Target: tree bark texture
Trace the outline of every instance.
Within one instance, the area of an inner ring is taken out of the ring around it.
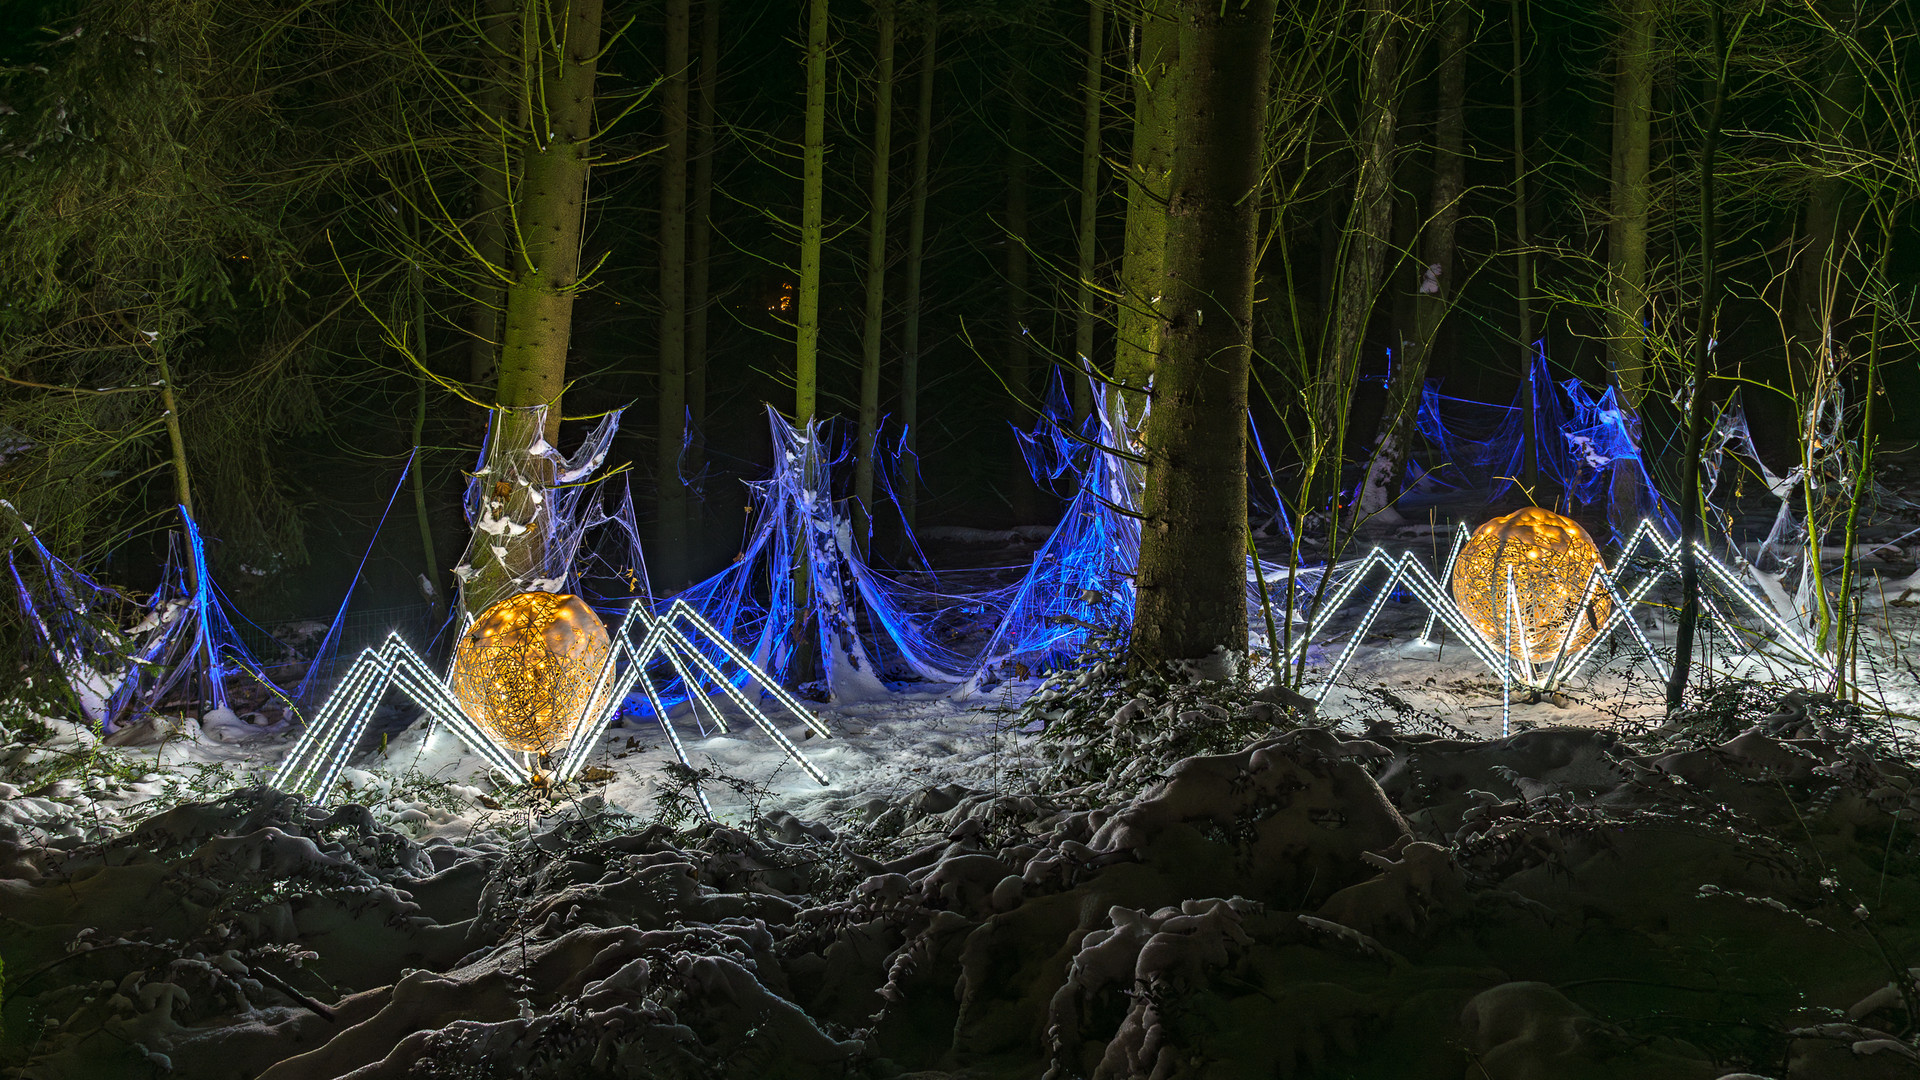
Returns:
[[[1181,0],[1182,119],[1175,136],[1159,361],[1145,435],[1147,458],[1136,612],[1130,643],[1131,662],[1137,670],[1180,660],[1201,660],[1247,648],[1245,443],[1258,207],[1275,1],[1263,0],[1224,7],[1213,0]]]
[[[919,466],[917,457],[919,372],[921,353],[922,285],[938,35],[938,5],[929,2],[925,8],[918,91],[912,173],[910,180],[907,249],[905,255],[905,284],[901,380],[901,419],[903,431],[904,457],[899,489],[903,516],[909,530],[916,522]]]
[[[1647,364],[1644,322],[1648,299],[1646,283],[1650,184],[1654,30],[1657,0],[1628,0],[1615,46],[1612,167],[1608,245],[1607,348],[1609,368],[1621,404],[1636,408],[1647,389]]]
[[[809,0],[806,63],[806,88],[802,149],[802,202],[798,290],[796,304],[795,405],[794,422],[804,431],[815,418],[817,403],[819,304],[822,282],[822,237],[824,204],[825,126],[829,16],[828,0]],[[792,573],[795,611],[809,612],[812,581],[805,545],[797,545]],[[814,641],[806,617],[792,625],[792,668],[808,671],[816,659]]]
[[[538,439],[556,443],[584,225],[584,202],[590,167],[595,75],[600,43],[602,0],[544,0],[520,27],[521,58],[529,79],[521,112],[518,192],[511,209],[509,255],[513,268],[506,294],[504,330],[489,448],[530,446]],[[488,545],[475,545],[479,553],[462,584],[462,604],[468,614],[503,581],[519,576],[522,568],[499,565]],[[499,497],[533,528],[544,530],[538,494],[517,489]],[[522,430],[536,416],[545,416],[538,432]],[[538,558],[529,546],[526,558]]]
[[[1701,292],[1694,337],[1687,434],[1679,499],[1681,606],[1675,629],[1674,659],[1665,696],[1668,714],[1676,713],[1684,704],[1700,607],[1699,565],[1695,545],[1699,543],[1701,507],[1705,492],[1701,490],[1701,455],[1708,421],[1707,384],[1712,379],[1714,324],[1718,312],[1716,186],[1715,168],[1726,89],[1726,46],[1723,34],[1720,0],[1709,0],[1709,40],[1715,69],[1709,111],[1699,167],[1701,240]]]
[[[600,46],[602,0],[547,0],[544,12],[521,30],[529,69],[538,75],[531,87],[533,123],[524,146],[520,196],[514,211],[520,270],[508,289],[504,338],[495,398],[502,407],[547,404],[545,435],[550,444],[556,441],[583,235],[585,194],[589,175],[596,65]]]
[[[1846,146],[1860,113],[1864,90],[1858,66],[1838,41],[1829,45],[1823,58],[1825,69],[1816,108],[1818,130],[1812,137],[1814,175],[1808,189],[1803,244],[1792,285],[1796,295],[1792,306],[1795,346],[1790,352],[1797,388],[1813,386],[1815,367],[1845,347],[1845,314],[1852,306],[1842,291],[1846,279],[1846,236],[1857,219],[1859,210],[1846,206],[1848,182],[1840,173],[1843,167],[1824,159],[1835,150]],[[1858,0],[1842,0],[1821,5],[1826,22],[1852,28],[1858,21]]]
[[[694,437],[686,449],[685,475],[698,478],[704,475],[711,266],[711,219],[714,161],[716,150],[717,85],[720,56],[720,0],[703,0],[702,11],[688,234],[688,268],[686,405]],[[703,528],[703,499],[698,497],[686,509],[688,550],[699,550]]]
[[[423,560],[422,579],[426,584],[426,598],[432,608],[432,621],[440,618],[442,592],[441,569],[431,526],[426,487],[426,468],[424,438],[428,409],[428,378],[422,373],[415,373],[415,408],[412,427],[411,483],[417,529],[422,546]],[[427,333],[429,306],[424,270],[417,258],[409,268],[409,290],[413,304],[411,323],[412,349],[423,367],[428,356]],[[416,214],[411,222],[415,243],[420,239],[420,222]]]
[[[1522,399],[1522,407],[1527,418],[1522,427],[1522,475],[1529,489],[1536,481],[1538,472],[1538,414],[1535,399],[1538,390],[1532,379],[1535,333],[1532,309],[1532,266],[1528,220],[1527,167],[1525,134],[1524,55],[1523,41],[1525,22],[1523,0],[1510,0],[1512,43],[1512,67],[1513,183],[1515,227],[1516,289],[1515,293],[1518,321],[1519,371],[1525,393]]]
[[[1609,370],[1620,406],[1635,414],[1647,390],[1649,369],[1645,323],[1648,313],[1647,263],[1650,220],[1652,104],[1654,77],[1654,33],[1658,0],[1627,0],[1615,46],[1612,167],[1608,237],[1607,352]],[[1615,523],[1630,528],[1644,513],[1636,470],[1615,469],[1609,506]]]
[[[881,357],[883,338],[888,226],[894,60],[895,13],[891,0],[876,0],[877,32],[873,150],[870,196],[865,305],[863,323],[860,403],[855,484],[854,534],[863,546],[871,530],[876,447],[879,422]]]
[[[1073,360],[1076,365],[1092,364],[1095,317],[1095,296],[1093,281],[1097,259],[1096,230],[1100,180],[1102,86],[1104,63],[1104,19],[1106,0],[1089,0],[1087,49],[1085,60],[1080,184],[1076,244],[1076,318]],[[1088,379],[1077,377],[1072,380],[1076,419],[1085,418],[1091,405]]]
[[[681,471],[686,418],[687,198],[690,0],[666,0],[663,26],[665,49],[660,94],[663,147],[660,163],[658,382],[657,397],[655,565],[650,570],[658,583],[675,590],[686,580],[688,551],[686,527],[687,501]]]
[[[795,422],[803,426],[814,418],[816,412],[822,232],[824,201],[825,133],[829,0],[809,0],[806,63],[806,92],[802,152],[802,204],[798,287],[796,301]]]
[[[1439,333],[1454,296],[1456,238],[1465,183],[1465,106],[1466,60],[1472,44],[1473,12],[1467,0],[1450,0],[1443,7],[1435,75],[1437,97],[1428,210],[1422,236],[1419,281],[1413,296],[1413,328],[1391,368],[1386,407],[1383,413],[1370,480],[1377,474],[1388,482],[1379,492],[1383,500],[1391,482],[1400,476],[1408,456],[1421,389],[1438,344]]]
[[[1128,389],[1119,396],[1127,414],[1118,430],[1137,428],[1145,399],[1142,392],[1155,368],[1160,327],[1157,303],[1161,295],[1166,253],[1171,170],[1180,85],[1180,28],[1174,0],[1143,0],[1138,29],[1139,47],[1132,66],[1134,117],[1131,154],[1127,176],[1127,204],[1116,328],[1114,380]]]

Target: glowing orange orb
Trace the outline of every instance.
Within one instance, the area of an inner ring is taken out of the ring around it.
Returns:
[[[450,679],[451,692],[471,718],[513,751],[544,754],[561,747],[588,710],[589,699],[611,648],[607,630],[592,609],[577,596],[534,591],[516,594],[487,608],[469,627],[457,646]]]
[[[1497,650],[1510,640],[1509,653],[1516,660],[1550,664],[1564,642],[1570,654],[1595,638],[1611,612],[1611,597],[1600,587],[1582,604],[1593,569],[1602,562],[1598,547],[1578,523],[1545,509],[1529,507],[1484,523],[1469,537],[1455,564],[1452,591],[1459,608]],[[1511,594],[1508,588],[1509,567],[1512,580]]]

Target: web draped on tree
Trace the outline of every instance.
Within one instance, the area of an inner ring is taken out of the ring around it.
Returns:
[[[607,412],[570,456],[561,453],[544,440],[547,405],[493,409],[488,435],[462,502],[473,533],[467,549],[453,573],[461,581],[463,611],[478,612],[505,598],[526,591],[567,592],[581,586],[583,545],[592,556],[586,568],[589,581],[624,581],[628,597],[651,596],[639,550],[630,492],[613,501],[604,480],[593,477],[605,462],[623,410]],[[613,548],[606,547],[608,530],[618,538]],[[617,541],[625,541],[629,550],[620,554]]]
[[[605,614],[622,610],[631,600],[651,597],[630,487],[612,476],[594,476],[604,462],[621,417],[619,410],[602,417],[573,455],[562,455],[538,436],[545,424],[546,406],[496,410],[462,501],[470,525],[485,514],[486,527],[476,530],[455,573],[465,588],[483,589],[483,608],[522,591],[567,592],[585,597]],[[314,708],[331,688],[342,630],[361,573],[356,570],[328,629],[292,696],[304,707]],[[521,571],[517,576],[472,584],[474,560],[482,551]],[[409,457],[369,541],[361,567],[370,555],[416,460]]]
[[[1084,649],[1089,633],[1122,631],[1131,624],[1135,600],[1133,577],[1139,558],[1140,530],[1138,496],[1144,467],[1114,450],[1125,445],[1104,387],[1095,386],[1095,407],[1077,424],[1063,381],[1055,377],[1034,430],[1014,432],[1032,477],[1040,486],[1073,491],[1059,523],[1039,547],[1026,574],[1009,590],[1002,616],[977,660],[970,686],[976,688],[1030,671],[1045,670],[1073,660]]]
[[[116,590],[98,584],[53,555],[7,502],[0,501],[14,537],[6,551],[8,578],[31,635],[61,673],[82,716],[107,733],[137,721],[192,680],[201,700],[216,708],[229,707],[228,678],[243,674],[270,690],[274,686],[264,668],[234,628],[229,602],[210,575],[198,523],[181,507],[182,530],[171,537],[159,588],[141,609]],[[118,627],[130,606],[143,615],[129,631]]]
[[[747,649],[756,664],[788,683],[818,682],[837,699],[870,698],[887,692],[887,680],[957,683],[968,678],[974,667],[972,656],[957,645],[968,627],[989,617],[1002,604],[995,594],[958,595],[917,587],[876,571],[856,545],[851,519],[834,496],[833,469],[846,455],[827,453],[818,421],[799,430],[770,406],[766,411],[774,453],[773,471],[766,479],[747,483],[754,508],[740,552],[726,569],[678,594],[722,633]]]
[[[1059,524],[1039,548],[1026,575],[1012,588],[1003,619],[979,657],[970,688],[1073,662],[1087,646],[1090,634],[1124,634],[1132,623],[1136,598],[1133,581],[1139,560],[1144,463],[1129,450],[1109,388],[1096,382],[1093,388],[1094,409],[1077,423],[1063,382],[1056,377],[1034,431],[1017,433],[1023,454],[1036,482],[1045,486],[1071,484],[1074,492]],[[1285,606],[1290,593],[1296,612],[1305,613],[1319,594],[1326,568],[1313,566],[1294,569],[1248,556],[1246,586],[1249,633],[1255,647],[1279,648],[1268,640],[1265,605],[1271,606],[1278,631],[1290,625]],[[1264,468],[1248,482],[1273,499],[1270,517],[1283,531],[1292,526],[1249,417],[1250,441]]]

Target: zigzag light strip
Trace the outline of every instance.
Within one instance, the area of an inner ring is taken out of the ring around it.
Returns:
[[[648,667],[662,656],[672,665],[698,711],[704,708],[722,731],[727,730],[723,712],[701,690],[691,666],[723,693],[816,781],[827,785],[828,779],[675,622],[689,623],[785,709],[822,737],[831,737],[830,729],[684,602],[675,601],[664,618],[655,619],[638,600],[628,610],[614,637],[614,645],[597,675],[589,701],[606,701],[574,728],[554,776],[557,783],[574,777],[637,683],[682,764],[692,768],[686,746],[673,725]],[[396,689],[435,718],[445,720],[465,744],[493,768],[520,784],[530,780],[530,771],[463,710],[446,685],[396,633],[377,650],[363,650],[338,687],[271,776],[274,787],[306,791],[316,802],[327,798],[388,689]],[[713,808],[696,783],[694,792],[709,819]],[[646,628],[639,644],[632,639],[635,626]],[[623,672],[616,667],[623,652],[629,663]]]
[[[1659,582],[1674,574],[1678,547],[1642,520],[1622,548],[1622,566],[1644,546],[1653,550],[1655,565],[1629,588],[1623,587],[1619,576],[1596,563],[1577,610],[1586,611],[1600,589],[1612,600],[1612,609],[1593,638],[1576,650],[1568,651],[1575,627],[1570,624],[1543,677],[1523,638],[1523,658],[1517,666],[1462,617],[1445,588],[1466,538],[1466,529],[1457,530],[1455,546],[1438,581],[1407,551],[1396,562],[1377,547],[1367,553],[1327,599],[1324,608],[1292,655],[1296,661],[1312,641],[1320,638],[1337,611],[1377,566],[1393,567],[1321,685],[1315,700],[1321,700],[1350,662],[1359,643],[1383,609],[1385,601],[1394,588],[1403,584],[1430,609],[1419,640],[1429,643],[1436,621],[1465,641],[1493,674],[1548,693],[1574,676],[1615,629],[1625,625],[1662,678],[1669,669],[1631,613]],[[1705,546],[1696,541],[1693,551],[1718,585],[1757,614],[1773,634],[1752,644],[1747,655],[1755,655],[1764,644],[1776,643],[1797,661],[1820,669],[1825,663],[1814,648]],[[1703,606],[1711,619],[1736,638],[1743,635],[1740,627],[1711,595],[1702,595]],[[1518,601],[1510,592],[1507,603],[1511,611]]]

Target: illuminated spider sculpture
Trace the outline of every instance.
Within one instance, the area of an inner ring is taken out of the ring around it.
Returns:
[[[396,634],[376,649],[364,650],[275,772],[272,785],[324,800],[356,746],[387,689],[394,688],[452,729],[493,768],[518,784],[557,785],[574,777],[626,698],[637,688],[642,693],[681,762],[692,767],[651,669],[664,664],[688,691],[695,715],[727,732],[727,720],[710,696],[719,691],[821,785],[828,780],[740,687],[750,681],[822,738],[831,731],[689,605],[677,601],[659,618],[636,600],[611,638],[593,610],[576,596],[522,591],[484,610],[462,635],[449,676],[444,681]],[[712,809],[696,784],[695,793],[708,816]],[[717,662],[697,643],[702,641],[723,658]]]
[[[1310,642],[1322,641],[1329,623],[1359,586],[1384,567],[1387,575],[1313,696],[1322,699],[1354,656],[1355,650],[1397,587],[1409,591],[1430,613],[1418,641],[1430,644],[1437,623],[1459,638],[1503,684],[1503,695],[1516,686],[1541,694],[1554,692],[1577,673],[1616,629],[1626,629],[1663,681],[1668,666],[1631,614],[1661,582],[1679,574],[1679,545],[1644,520],[1622,546],[1614,569],[1608,569],[1590,538],[1573,521],[1536,507],[1484,523],[1470,535],[1462,528],[1438,580],[1410,551],[1395,558],[1376,548],[1347,568],[1292,651],[1295,661]],[[1707,547],[1694,542],[1703,581],[1714,586],[1701,592],[1704,616],[1744,647],[1739,660],[1784,661],[1789,672],[1824,669],[1818,649]],[[1734,618],[1733,605],[1746,609],[1747,619]]]

